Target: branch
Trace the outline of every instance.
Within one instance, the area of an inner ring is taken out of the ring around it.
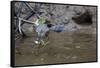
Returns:
[[[22,18],[19,18],[20,20],[25,22],[26,23],[30,24],[34,24],[32,21],[26,20]]]

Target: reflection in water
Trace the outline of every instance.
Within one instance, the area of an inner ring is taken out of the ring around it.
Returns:
[[[28,37],[20,40],[22,41],[18,42],[16,40],[16,45],[18,45],[18,48],[17,46],[16,51],[19,51],[17,52],[16,53],[16,65],[31,65],[46,64],[61,63],[79,62],[85,62],[92,61],[96,61],[96,38],[95,36],[97,35],[93,34],[77,33],[72,32],[74,33],[69,32],[69,33],[64,32],[60,33],[52,32],[49,34],[49,41],[50,43],[44,47],[41,47],[37,45],[34,45],[34,41],[33,43],[34,37]]]

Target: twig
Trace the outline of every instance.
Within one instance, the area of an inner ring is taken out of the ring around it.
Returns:
[[[30,4],[24,2],[27,7],[34,13],[36,14],[37,18],[41,18],[40,17],[37,12],[38,11],[33,10],[33,9]]]
[[[28,20],[22,19],[24,18],[19,18],[20,20],[25,22],[29,24],[33,24],[33,22]]]
[[[20,20],[25,22],[26,23],[31,24],[35,24],[33,22],[19,17],[18,18],[16,17],[13,18],[21,19]]]
[[[34,12],[33,8],[27,3],[24,2],[27,7],[33,12]]]
[[[20,34],[22,34],[21,27],[21,19],[19,17],[19,25],[18,26]]]

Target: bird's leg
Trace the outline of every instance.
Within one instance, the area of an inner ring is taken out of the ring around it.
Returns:
[[[43,47],[45,47],[48,43],[49,45],[49,40],[48,42],[49,37],[45,35],[45,36],[41,38],[40,42],[42,46]]]

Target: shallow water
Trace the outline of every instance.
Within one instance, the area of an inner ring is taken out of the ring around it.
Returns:
[[[16,40],[16,50],[15,59],[16,65],[20,66],[21,65],[33,65],[48,64],[63,63],[79,62],[85,62],[96,61],[96,35],[94,34],[79,33],[71,32],[68,33],[64,32],[59,33],[53,32],[52,31],[49,35],[49,44],[45,46],[39,46],[34,44],[34,36],[24,38],[20,40]]]

